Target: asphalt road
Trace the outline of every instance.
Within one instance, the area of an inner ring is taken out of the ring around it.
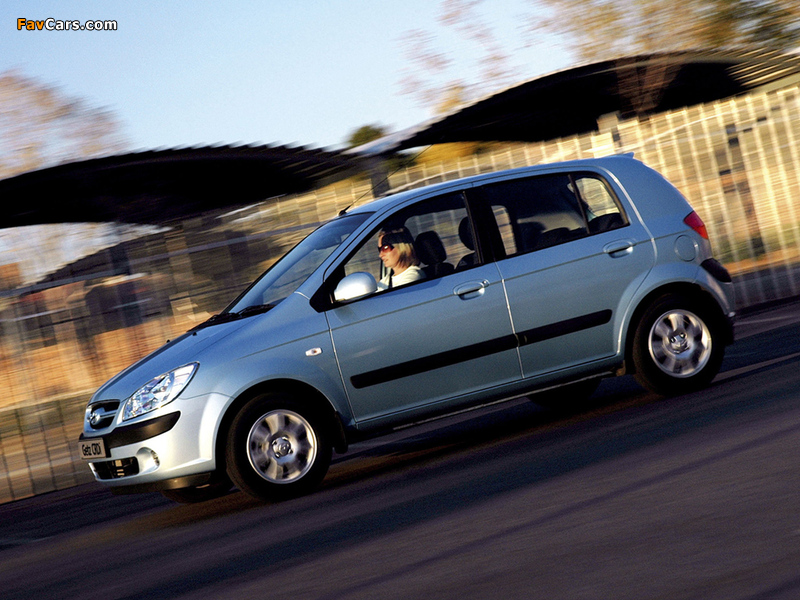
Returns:
[[[93,484],[0,506],[0,598],[64,599],[169,598],[380,598],[705,599],[797,599],[800,591],[800,303],[748,316],[738,326],[739,341],[729,349],[720,377],[704,392],[666,400],[644,392],[628,377],[603,382],[595,409],[570,415],[545,411],[521,399],[405,429],[388,437],[354,446],[346,456],[338,457],[319,492],[283,504],[263,505],[238,492],[202,505],[174,505],[157,494],[114,496]]]

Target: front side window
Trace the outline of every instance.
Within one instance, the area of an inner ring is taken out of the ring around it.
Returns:
[[[399,211],[381,223],[373,232],[366,241],[344,265],[344,275],[360,272],[370,273],[378,282],[380,291],[388,290],[426,279],[431,279],[451,274],[462,261],[475,264],[471,229],[462,193],[458,192],[429,199]]]

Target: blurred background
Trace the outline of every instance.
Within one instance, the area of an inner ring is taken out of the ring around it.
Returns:
[[[378,193],[512,167],[627,152],[662,173],[685,194],[707,224],[716,255],[734,275],[739,310],[800,295],[800,6],[796,1],[702,0],[616,0],[412,1],[375,10],[373,2],[244,3],[233,15],[211,2],[150,3],[150,10],[90,2],[37,3],[0,12],[0,186],[5,213],[0,222],[0,501],[13,500],[93,480],[74,450],[86,402],[97,387],[126,366],[225,307],[248,283],[319,223],[352,204],[369,201]],[[575,120],[525,136],[493,135],[487,125],[513,105],[522,132],[526,111],[537,112],[535,101],[567,90]],[[113,22],[106,31],[48,31],[35,25],[46,19]],[[685,77],[685,65],[719,63],[730,78],[717,82]],[[381,157],[346,152],[385,137],[397,139]],[[674,99],[688,87],[703,92]],[[612,84],[593,85],[610,71]],[[591,117],[588,127],[576,121],[584,112]]]

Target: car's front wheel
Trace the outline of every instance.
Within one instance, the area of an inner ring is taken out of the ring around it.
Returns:
[[[243,491],[262,500],[273,501],[297,496],[309,492],[319,484],[327,472],[331,458],[331,444],[322,418],[314,411],[297,403],[287,396],[275,394],[266,394],[254,397],[238,413],[231,424],[227,441],[226,459],[229,476],[236,486]]]
[[[718,316],[703,304],[678,294],[668,294],[659,298],[646,309],[637,327],[633,343],[633,357],[637,381],[646,388],[661,395],[676,395],[696,390],[708,385],[718,372],[724,355],[724,342]]]

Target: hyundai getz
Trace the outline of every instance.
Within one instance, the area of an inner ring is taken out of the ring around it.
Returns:
[[[713,256],[707,232],[699,215],[666,179],[629,155],[520,168],[393,194],[347,211],[319,227],[271,267],[223,311],[126,369],[101,387],[89,401],[78,449],[98,480],[117,493],[158,490],[176,501],[197,502],[226,493],[234,486],[264,501],[283,499],[311,491],[326,475],[333,451],[346,452],[349,443],[421,419],[500,399],[529,395],[534,401],[578,403],[593,393],[601,377],[632,373],[645,388],[664,395],[682,394],[707,386],[718,372],[726,345],[733,341],[733,311],[731,276]]]

